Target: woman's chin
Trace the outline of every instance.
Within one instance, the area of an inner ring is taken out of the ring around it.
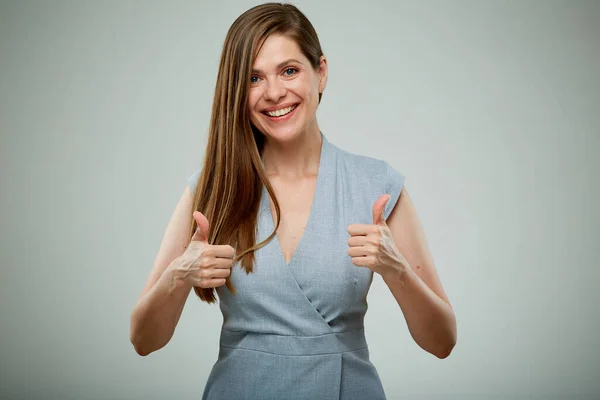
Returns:
[[[282,142],[294,140],[298,137],[300,133],[296,127],[290,127],[281,127],[275,128],[269,127],[261,131],[270,139],[276,140]]]

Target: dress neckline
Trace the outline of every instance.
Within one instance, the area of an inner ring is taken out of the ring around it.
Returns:
[[[299,251],[305,241],[306,232],[311,230],[320,198],[323,190],[323,177],[325,174],[329,158],[329,143],[324,134],[320,131],[321,141],[321,147],[319,164],[314,192],[311,206],[305,227],[297,244],[290,258],[289,262],[286,262],[277,233],[273,239],[277,256],[284,265],[291,266],[297,261]],[[261,200],[261,209],[266,218],[266,223],[267,235],[271,234],[275,227],[274,220],[274,216],[271,211],[270,198],[266,186],[263,185]]]

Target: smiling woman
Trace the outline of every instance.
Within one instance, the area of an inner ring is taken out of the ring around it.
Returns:
[[[253,66],[248,103],[251,122],[259,130],[265,134],[280,141],[291,141],[294,135],[298,135],[303,132],[318,130],[316,118],[316,110],[320,100],[319,96],[325,87],[327,76],[327,65],[325,57],[321,55],[316,64],[303,55],[301,50],[296,41],[284,35],[275,34],[268,37],[261,45]]]
[[[385,399],[384,389],[374,365],[370,362],[363,322],[367,307],[366,299],[375,272],[382,276],[401,308],[413,338],[422,348],[442,359],[448,356],[456,341],[456,324],[453,311],[438,278],[416,213],[404,185],[404,176],[383,160],[347,152],[330,142],[320,129],[315,115],[328,79],[327,62],[312,24],[294,5],[270,3],[249,9],[233,23],[226,37],[218,74],[203,170],[192,174],[169,223],[151,273],[131,317],[131,340],[139,354],[146,355],[166,345],[172,336],[191,288],[204,302],[215,303],[217,293],[223,318],[219,356],[206,383],[203,399]]]

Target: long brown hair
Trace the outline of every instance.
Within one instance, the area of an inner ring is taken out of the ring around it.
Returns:
[[[216,84],[204,164],[194,194],[193,209],[202,212],[210,223],[208,239],[209,244],[228,244],[236,249],[235,263],[240,261],[247,274],[253,271],[254,251],[262,247],[273,238],[279,225],[280,208],[273,189],[264,170],[261,157],[264,145],[264,136],[250,121],[247,103],[252,69],[255,58],[264,40],[272,34],[281,34],[295,41],[304,55],[316,70],[320,64],[320,58],[323,54],[316,31],[304,14],[293,5],[280,3],[266,3],[249,9],[236,19],[227,33],[222,52]],[[263,242],[255,245],[257,218],[263,184],[273,200],[277,218],[275,229]],[[216,301],[214,288],[206,289],[194,286],[195,293],[205,302],[212,303]],[[190,240],[197,226],[195,220],[190,216],[192,222],[189,234]],[[235,291],[228,277],[226,287],[235,295]]]

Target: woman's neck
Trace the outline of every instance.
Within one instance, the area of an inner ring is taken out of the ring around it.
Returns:
[[[277,177],[286,180],[291,180],[316,175],[318,171],[320,160],[322,143],[321,142],[321,133],[317,125],[316,130],[312,130],[299,134],[293,141],[279,142],[269,138],[266,138],[263,151],[263,162],[266,172],[269,177]]]

